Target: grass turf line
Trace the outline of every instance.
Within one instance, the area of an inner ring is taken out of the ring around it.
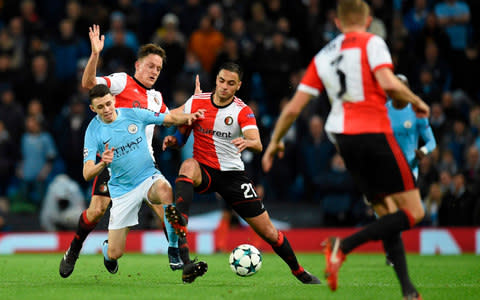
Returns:
[[[351,254],[340,271],[339,288],[335,293],[329,291],[323,278],[324,258],[322,254],[298,254],[299,260],[304,267],[322,280],[323,285],[303,285],[291,275],[288,268],[279,257],[273,254],[264,254],[262,270],[250,277],[239,277],[232,272],[228,264],[228,254],[199,255],[199,259],[207,261],[209,268],[208,272],[191,284],[182,284],[181,279],[181,271],[174,272],[169,269],[167,255],[148,255],[127,253],[119,261],[119,272],[114,275],[107,272],[103,265],[102,255],[81,255],[72,276],[64,280],[58,273],[59,262],[63,254],[30,254],[0,255],[0,299],[57,299],[61,300],[92,299],[257,299],[265,300],[270,299],[401,299],[400,287],[392,268],[385,265],[384,255]],[[411,278],[425,299],[477,299],[480,294],[480,257],[473,255],[449,256],[428,256],[408,255],[408,262]]]

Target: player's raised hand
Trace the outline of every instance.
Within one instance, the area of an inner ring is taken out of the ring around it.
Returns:
[[[102,161],[108,164],[109,164],[113,161],[114,155],[114,147],[113,147],[109,149],[109,144],[107,143],[106,142],[104,151],[102,154]]]
[[[100,26],[93,23],[92,27],[89,27],[89,36],[91,44],[91,49],[92,53],[97,54],[98,54],[103,50],[105,37],[104,35],[100,35]]]
[[[174,136],[166,136],[163,141],[162,146],[162,150],[164,151],[169,147],[177,147],[178,145],[178,141],[176,137]]]
[[[195,81],[195,89],[194,94],[196,95],[202,93],[202,91],[200,87],[200,83],[199,76],[197,73]]]
[[[204,109],[200,109],[195,112],[188,115],[191,115],[189,116],[187,125],[192,125],[193,122],[198,119],[202,119],[204,118],[204,114],[206,110]]]
[[[283,142],[279,142],[278,144],[270,142],[262,158],[262,167],[264,171],[265,172],[269,172],[273,164],[273,161],[276,154],[279,158],[283,158],[284,154],[285,147]]]

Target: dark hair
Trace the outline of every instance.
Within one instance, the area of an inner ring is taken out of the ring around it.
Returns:
[[[104,84],[96,84],[91,90],[90,88],[89,95],[90,101],[91,103],[94,99],[103,97],[108,94],[111,94],[111,92],[109,88]]]
[[[137,54],[137,59],[141,59],[151,54],[159,55],[165,63],[166,59],[166,54],[165,50],[161,47],[155,44],[151,43],[141,46]]]
[[[243,76],[243,71],[239,65],[235,63],[231,62],[225,62],[227,63],[223,63],[219,69],[219,73],[222,70],[226,70],[237,73],[240,81],[242,80]]]

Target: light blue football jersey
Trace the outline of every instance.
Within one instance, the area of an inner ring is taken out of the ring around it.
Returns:
[[[386,103],[391,124],[395,137],[407,160],[414,174],[418,174],[418,162],[416,158],[415,151],[419,146],[419,137],[421,136],[425,144],[428,154],[436,148],[436,142],[427,118],[417,118],[417,117],[410,103],[405,107],[401,109],[394,108],[391,100]]]
[[[108,183],[110,194],[112,198],[116,198],[132,190],[150,176],[160,172],[156,169],[150,154],[147,139],[145,133],[145,127],[149,124],[155,124],[160,125],[164,123],[165,114],[159,113],[145,109],[133,108],[116,108],[117,116],[116,120],[108,124],[102,122],[98,115],[92,119],[86,131],[84,142],[84,163],[89,160],[96,161],[96,153],[103,153],[105,149],[105,144],[109,143],[109,148],[114,148],[114,157],[112,162],[109,167],[111,177]]]

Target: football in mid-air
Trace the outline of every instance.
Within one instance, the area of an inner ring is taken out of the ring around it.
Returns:
[[[229,259],[229,263],[231,268],[233,272],[240,276],[249,276],[254,274],[259,271],[262,265],[262,256],[259,250],[255,247],[251,245],[247,244],[243,244],[236,247],[231,253]]]

